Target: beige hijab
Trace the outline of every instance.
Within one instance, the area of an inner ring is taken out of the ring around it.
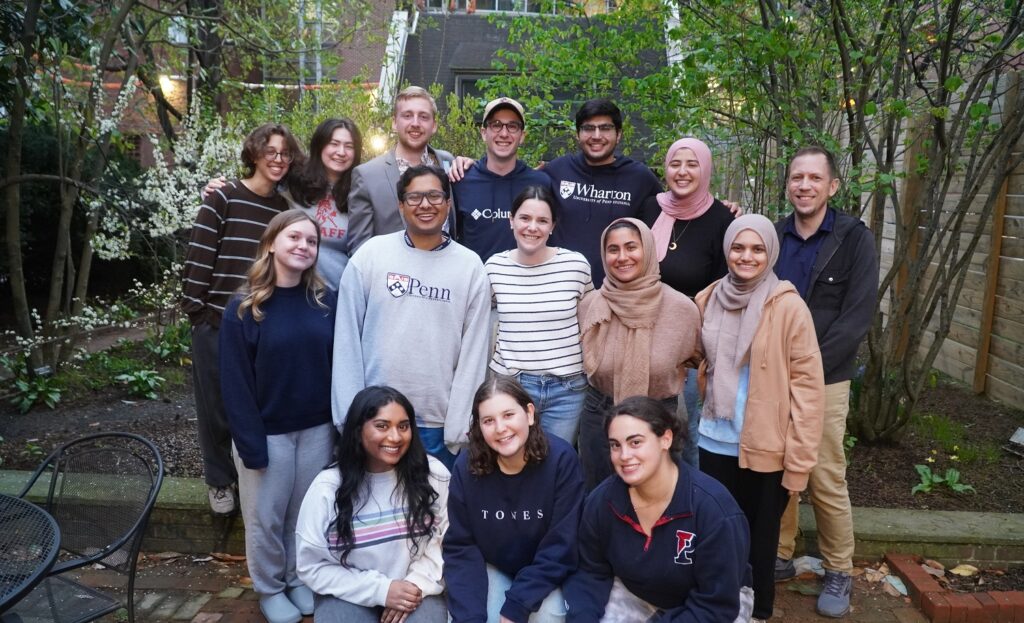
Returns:
[[[780,245],[775,227],[769,219],[761,215],[749,214],[735,219],[726,231],[723,244],[725,253],[728,258],[731,245],[743,230],[752,230],[760,236],[768,254],[767,266],[759,276],[749,280],[741,280],[731,272],[721,280],[707,301],[702,330],[702,339],[708,364],[707,372],[711,378],[705,396],[704,416],[717,419],[733,420],[740,370],[749,358],[751,344],[759,324],[765,303],[779,283],[773,269],[778,258]]]
[[[605,358],[611,357],[614,364],[614,401],[618,402],[627,397],[635,395],[647,395],[650,377],[651,334],[661,305],[662,287],[652,231],[641,221],[631,218],[620,218],[610,224],[601,235],[602,262],[606,276],[601,288],[597,290],[581,327],[584,370],[591,375]],[[604,251],[609,232],[620,223],[629,223],[639,231],[643,253],[642,273],[635,279],[624,283],[615,278],[609,270]],[[620,343],[610,339],[613,322],[621,323],[626,329],[626,339]]]

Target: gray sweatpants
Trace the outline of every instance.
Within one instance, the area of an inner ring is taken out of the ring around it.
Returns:
[[[239,494],[244,522],[247,563],[255,592],[264,595],[271,595],[301,584],[296,575],[295,527],[303,498],[314,478],[330,461],[335,431],[331,422],[319,426],[291,433],[267,436],[269,464],[267,468],[256,470],[246,469],[232,444],[232,453],[238,474]]]

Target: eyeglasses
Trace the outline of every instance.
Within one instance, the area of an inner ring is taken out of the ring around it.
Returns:
[[[263,158],[268,162],[273,162],[279,158],[283,163],[290,163],[294,160],[294,156],[288,152],[278,152],[270,149],[262,151]]]
[[[509,134],[516,135],[523,131],[524,125],[519,121],[504,122],[497,120],[492,120],[485,123],[485,127],[495,133],[500,133],[503,129],[507,130]]]
[[[441,205],[448,197],[448,193],[436,190],[427,192],[413,192],[405,193],[401,200],[406,204],[416,206],[421,205],[425,198],[430,205],[436,206]]]
[[[597,125],[593,124],[582,124],[579,128],[579,132],[582,134],[610,133],[616,130],[616,126],[613,124],[606,123]]]

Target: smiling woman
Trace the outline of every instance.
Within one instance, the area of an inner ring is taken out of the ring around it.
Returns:
[[[448,472],[438,460],[428,456],[419,437],[413,406],[405,396],[389,386],[370,386],[356,393],[334,450],[335,463],[318,474],[303,500],[296,528],[296,565],[299,578],[317,593],[315,612],[316,620],[385,623],[443,623],[448,618],[441,592],[441,539],[447,527]]]
[[[317,225],[300,210],[287,210],[272,218],[261,238],[256,259],[249,271],[246,285],[228,303],[220,329],[220,379],[224,405],[229,425],[243,517],[246,524],[246,558],[255,591],[260,595],[260,608],[269,623],[294,623],[313,611],[313,593],[296,578],[294,559],[294,534],[301,496],[330,456],[331,422],[330,392],[335,300],[315,270],[319,238]]]
[[[624,218],[615,221],[604,231],[601,241],[606,278],[601,288],[587,295],[580,304],[578,315],[582,337],[583,363],[589,385],[580,418],[579,450],[588,489],[592,489],[612,472],[608,454],[608,442],[602,427],[603,414],[615,402],[631,396],[647,396],[661,401],[674,412],[683,380],[685,367],[695,365],[700,327],[699,313],[690,299],[661,282],[653,235],[648,227],[636,219]]]
[[[455,461],[449,505],[450,526],[444,538],[444,572],[452,621],[458,623],[469,621],[554,622],[563,620],[566,614],[561,589],[562,582],[577,565],[576,533],[583,496],[582,476],[577,456],[570,445],[558,437],[547,437],[537,421],[542,417],[522,386],[508,377],[495,377],[483,383],[474,396],[469,448]]]

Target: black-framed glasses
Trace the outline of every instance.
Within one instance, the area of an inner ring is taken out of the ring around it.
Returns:
[[[283,163],[290,163],[294,160],[294,156],[289,152],[280,152],[270,149],[262,151],[263,158],[268,162],[273,162],[279,158]]]
[[[499,120],[493,120],[485,122],[485,127],[495,133],[500,133],[503,129],[507,130],[509,134],[516,135],[522,132],[524,128],[524,124],[518,121],[503,122]]]
[[[592,124],[586,123],[579,126],[579,131],[584,134],[609,133],[615,131],[616,129],[615,125],[610,123],[600,124]]]
[[[421,205],[424,199],[431,205],[436,206],[440,205],[448,198],[448,194],[442,191],[435,190],[426,192],[409,192],[404,194],[402,198],[403,202],[409,205]]]

